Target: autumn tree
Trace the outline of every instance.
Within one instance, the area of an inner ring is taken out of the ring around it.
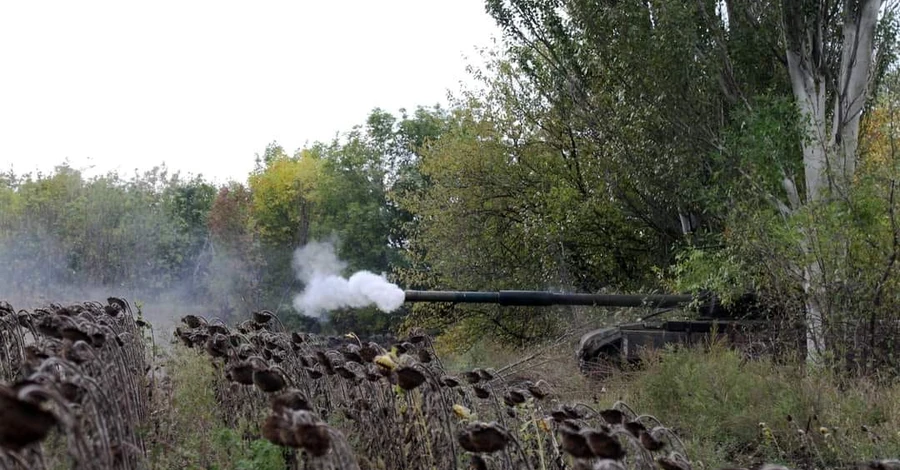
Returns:
[[[290,156],[281,147],[273,143],[268,146],[256,169],[249,179],[253,225],[258,234],[265,266],[261,284],[265,303],[276,309],[285,308],[289,305],[290,293],[296,285],[291,266],[292,254],[295,249],[306,244],[310,239],[310,229],[317,206],[321,179],[321,160],[315,152],[302,151]]]

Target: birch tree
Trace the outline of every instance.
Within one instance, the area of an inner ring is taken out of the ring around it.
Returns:
[[[783,0],[785,56],[793,93],[801,118],[803,162],[807,203],[818,203],[833,197],[846,196],[853,180],[857,162],[860,124],[875,75],[876,54],[875,41],[876,28],[884,0],[849,0],[843,1]],[[804,268],[804,289],[807,294],[807,353],[810,360],[817,361],[825,347],[824,324],[827,318],[820,298],[825,294],[820,288],[821,265],[814,261]],[[785,177],[785,189],[795,209],[799,204],[795,182]],[[809,251],[815,242],[815,234],[811,232],[805,235],[802,250]]]

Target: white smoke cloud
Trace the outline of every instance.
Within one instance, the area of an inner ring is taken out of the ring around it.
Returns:
[[[326,312],[342,308],[360,308],[374,305],[383,312],[392,312],[401,306],[405,299],[404,291],[383,276],[366,271],[358,271],[346,279],[341,275],[347,264],[339,260],[331,243],[312,242],[294,251],[293,266],[299,280],[305,283],[305,290],[294,298],[293,305],[296,310],[308,316],[318,317]]]

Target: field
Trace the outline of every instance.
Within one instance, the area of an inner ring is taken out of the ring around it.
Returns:
[[[765,359],[749,359],[719,343],[689,350],[648,352],[640,369],[622,371],[599,383],[579,375],[566,342],[530,351],[506,350],[485,342],[468,352],[440,357],[432,337],[414,331],[402,338],[376,342],[354,336],[330,337],[287,331],[272,313],[263,310],[233,327],[195,315],[184,316],[171,338],[154,337],[152,326],[124,299],[109,298],[105,304],[94,302],[23,311],[0,305],[0,468],[273,469],[668,469],[756,467],[775,462],[798,468],[900,468],[887,458],[900,456],[900,387],[809,372]]]

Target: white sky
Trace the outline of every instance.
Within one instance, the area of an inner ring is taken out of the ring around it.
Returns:
[[[113,170],[126,174],[165,162],[171,170],[200,174],[220,182],[230,178],[243,181],[253,165],[254,155],[275,139],[290,152],[314,140],[327,140],[361,122],[376,105],[389,111],[446,102],[447,90],[456,92],[467,77],[465,65],[477,62],[476,46],[486,46],[499,31],[484,10],[483,0],[201,1],[30,1],[0,0],[0,170],[47,171],[66,160],[91,175]]]

